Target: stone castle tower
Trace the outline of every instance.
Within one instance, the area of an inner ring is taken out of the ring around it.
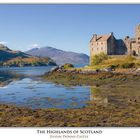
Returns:
[[[90,46],[89,44],[90,50],[90,64],[93,56],[102,52],[108,55],[129,55],[140,56],[140,23],[137,27],[136,25],[135,33],[135,37],[133,38],[129,38],[131,37],[127,36],[123,39],[116,39],[113,34],[113,33],[108,34],[104,35],[100,35],[94,34],[90,41]]]
[[[140,23],[136,28],[135,33],[136,41],[140,41]]]
[[[135,37],[133,38],[128,37],[130,36],[126,36],[124,40],[123,39],[125,46],[126,44],[127,50],[127,54],[129,55],[140,56],[140,23],[137,27],[136,25],[135,33]]]
[[[135,34],[136,42],[137,50],[137,54],[140,54],[140,23],[136,28]]]

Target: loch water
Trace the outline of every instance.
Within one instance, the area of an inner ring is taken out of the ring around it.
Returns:
[[[21,67],[14,68],[16,67],[6,68],[0,68],[0,103],[6,103],[21,106],[33,108],[80,108],[86,106],[86,102],[91,99],[90,98],[90,91],[89,87],[83,86],[78,86],[66,87],[62,85],[57,85],[57,84],[46,81],[43,80],[40,76],[49,71],[52,67],[53,66],[50,66],[46,67],[25,67],[19,68]]]
[[[93,86],[66,86],[50,82],[41,78],[42,75],[47,72],[54,67],[50,66],[47,66],[49,67],[38,67],[8,68],[0,68],[0,103],[9,104],[14,104],[12,105],[27,107],[35,109],[38,108],[60,108],[64,109],[71,108],[82,108],[91,105],[99,104],[116,106],[127,107],[128,103],[134,102],[139,103],[140,103],[140,89],[139,82],[140,84],[140,79],[127,81],[119,81],[121,82],[115,84],[111,83],[105,84],[99,87]]]

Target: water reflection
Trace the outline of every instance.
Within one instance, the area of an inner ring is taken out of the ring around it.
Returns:
[[[11,83],[11,82],[23,79],[24,77],[24,75],[18,74],[14,72],[5,70],[1,70],[3,71],[0,71],[0,87],[4,87]]]
[[[111,84],[105,85],[101,87],[98,87],[94,86],[90,87],[90,102],[93,103],[105,105],[110,105],[122,107],[126,107],[130,104],[136,103],[139,104],[140,102],[140,89],[139,82],[140,82],[138,78],[138,81],[128,81],[125,83],[123,83],[113,86]]]
[[[44,73],[49,71],[53,66],[49,66],[45,67],[1,67],[0,70],[0,85],[1,89],[3,86],[3,88],[7,85],[11,83],[11,82],[18,81],[23,80],[21,79],[30,77],[31,79],[35,79],[39,76],[44,74]]]
[[[38,67],[40,66],[36,67],[2,67],[1,66],[0,71],[7,71],[12,72],[16,74],[23,75],[30,77],[43,75],[46,71],[47,72],[55,66],[44,66]]]
[[[89,87],[83,87],[79,86],[71,87],[67,87],[60,85],[56,85],[56,84],[45,81],[44,81],[39,77],[37,75],[33,75],[27,76],[27,70],[25,75],[23,72],[19,74],[17,71],[4,70],[0,70],[0,75],[1,79],[0,80],[1,84],[0,85],[3,88],[0,88],[0,102],[2,103],[6,103],[15,104],[20,106],[24,106],[32,108],[81,108],[85,106],[86,106],[86,101],[88,101],[90,92],[89,91]],[[35,68],[34,71],[36,70]]]
[[[103,90],[100,88],[95,86],[91,86],[90,89],[90,101],[92,101],[98,103],[107,104],[108,103],[108,99],[107,95],[105,95],[107,96],[103,95]]]
[[[57,85],[53,83],[50,83],[46,81],[44,81],[40,78],[35,76],[30,76],[30,77],[25,74],[20,74],[14,71],[4,70],[3,72],[1,69],[0,74],[0,102],[7,103],[11,103],[13,104],[25,106],[33,108],[80,108],[86,106],[87,106],[87,102],[92,101],[90,102],[106,104],[108,103],[108,99],[103,92],[101,88],[94,86],[90,87],[80,86],[76,86],[66,87],[61,85]]]

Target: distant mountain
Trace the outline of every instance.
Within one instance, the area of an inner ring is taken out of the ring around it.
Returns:
[[[43,47],[41,48],[34,48],[30,50],[25,52],[26,53],[30,55],[41,57],[49,57],[53,60],[58,64],[70,63],[73,64],[85,64],[89,63],[89,56],[85,54],[81,53],[78,53],[66,51],[61,50],[51,47]]]
[[[6,46],[2,44],[0,44],[0,66],[17,67],[32,66],[41,66],[56,65],[56,63],[48,57],[41,58],[39,57],[32,56],[23,52],[19,51],[14,51],[10,49]]]
[[[9,60],[13,58],[19,57],[26,58],[31,56],[23,52],[19,51],[14,51],[10,49],[6,46],[2,44],[0,44],[0,60],[1,62]]]

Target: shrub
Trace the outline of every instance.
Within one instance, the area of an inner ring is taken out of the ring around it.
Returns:
[[[109,65],[109,69],[110,67],[113,71],[114,70],[119,67],[119,64],[114,65],[113,63],[113,65]]]
[[[73,68],[74,66],[72,64],[68,63],[67,63],[62,66],[66,69],[67,68]]]
[[[119,66],[122,68],[131,68],[135,67],[135,63],[131,62],[127,62],[129,63],[124,63],[121,65]]]
[[[97,65],[101,63],[102,63],[103,60],[107,60],[108,58],[108,57],[105,53],[101,53],[97,55],[95,55],[93,56],[91,61],[91,65]]]

